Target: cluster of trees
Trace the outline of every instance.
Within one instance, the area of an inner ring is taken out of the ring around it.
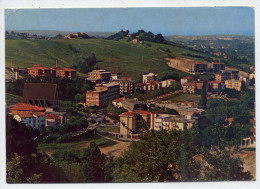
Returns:
[[[25,82],[32,83],[55,83],[57,84],[57,88],[58,98],[60,100],[72,101],[83,102],[85,101],[85,93],[87,90],[91,90],[95,87],[93,83],[82,78],[77,78],[73,80],[65,78],[63,79],[58,78],[54,77],[38,77],[34,78],[29,76],[23,79],[17,80],[14,82],[6,82],[6,92],[12,94],[16,95],[23,96],[23,87]]]
[[[137,36],[140,41],[148,41],[158,43],[166,43],[165,39],[164,38],[160,33],[156,35],[149,31],[150,32],[146,32],[143,30],[138,30],[138,32],[130,34],[128,30],[124,31],[125,30],[121,30],[121,31],[116,33],[116,34],[110,36],[106,39],[113,40],[117,40],[117,41],[126,37],[127,37],[127,41],[130,41],[137,38]]]
[[[138,32],[134,33],[133,33],[128,37],[128,41],[132,40],[137,38],[137,35],[140,41],[148,41],[158,43],[165,43],[165,41],[164,37],[160,33],[156,35],[149,31],[150,32],[146,32],[143,30],[138,30]]]
[[[89,56],[84,56],[80,59],[82,60],[78,62],[79,63],[73,65],[73,68],[76,69],[82,73],[86,73],[90,71],[91,71],[91,67],[95,65],[97,62],[96,57],[94,53],[90,53],[92,54]]]
[[[254,110],[255,94],[253,90],[248,92],[238,100],[231,101],[226,99],[212,99],[207,102],[206,113],[206,117],[201,118],[199,121],[199,126],[200,140],[197,142],[204,146],[217,145],[219,146],[222,145],[226,146],[239,145],[241,138],[250,136],[250,128],[252,125],[248,122],[251,117],[249,112]],[[233,118],[234,120],[230,125],[225,120],[227,118]],[[229,125],[228,127],[225,126]]]
[[[32,34],[27,33],[23,33],[11,31],[9,32],[10,31],[5,31],[5,39],[9,40],[20,39],[46,39],[48,38],[44,36],[40,36],[36,34],[30,35]]]
[[[138,143],[132,143],[129,148],[123,156],[115,160],[113,171],[113,182],[152,182],[157,181],[161,182],[166,181],[211,181],[246,180],[250,180],[252,177],[249,172],[244,172],[241,160],[230,151],[222,148],[215,148],[210,151],[205,148],[197,148],[197,131],[192,129],[191,130],[177,131],[172,131],[168,132],[164,131],[154,132],[147,132]],[[202,161],[199,161],[197,157],[201,157]]]
[[[122,30],[118,32],[117,33],[112,35],[106,38],[110,40],[114,40],[119,41],[121,39],[125,38],[129,33],[129,32],[127,29],[126,31]]]

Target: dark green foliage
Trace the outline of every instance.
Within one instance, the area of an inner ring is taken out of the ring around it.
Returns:
[[[33,153],[37,152],[36,146],[37,148],[36,142],[31,138],[32,136],[27,127],[23,124],[16,121],[12,116],[7,114],[6,117],[6,151],[7,159],[9,159],[13,157],[14,153],[18,154],[20,156],[28,156]]]
[[[99,149],[96,145],[95,143],[91,142],[89,147],[86,149],[79,151],[57,151],[53,153],[53,157],[57,166],[61,167],[65,174],[69,182],[105,182],[104,166],[105,160],[104,156],[101,153]]]
[[[206,108],[207,102],[207,97],[206,84],[204,84],[202,90],[201,91],[201,95],[200,99],[198,103],[198,107],[204,109]]]
[[[107,109],[107,113],[111,113],[112,115],[117,116],[122,113],[128,111],[126,110],[125,109],[121,107],[122,108],[117,108],[113,106],[112,101],[112,99],[111,99],[108,104]]]
[[[214,148],[214,151],[209,152],[208,150],[204,150],[203,155],[205,159],[209,166],[205,166],[205,180],[208,181],[241,181],[249,180],[253,179],[249,171],[245,172],[243,167],[243,163],[237,155],[236,154],[236,157],[234,152],[222,149],[222,150],[218,148]]]
[[[168,133],[165,131],[160,131],[156,132],[149,132],[144,135],[138,143],[132,143],[128,151],[120,158],[116,160],[115,164],[116,166],[114,170],[114,182],[135,182],[164,181],[183,181],[192,180],[199,177],[199,163],[192,159],[192,154],[194,153],[194,149],[192,144],[185,140],[189,140],[188,133],[184,133],[175,131]]]
[[[83,56],[81,60],[82,61],[80,61],[76,64],[73,65],[73,68],[78,70],[79,72],[87,74],[86,73],[90,71],[91,71],[92,68],[91,67],[95,65],[97,62],[96,57],[94,53],[91,53],[91,55],[87,57],[88,56]]]
[[[126,31],[122,30],[121,31],[115,34],[108,37],[107,39],[112,40],[116,40],[117,41],[121,39],[122,39],[128,35],[129,31],[127,29]]]
[[[24,82],[26,81],[22,80],[17,80],[14,82],[6,82],[6,92],[14,95],[23,96],[23,92]]]

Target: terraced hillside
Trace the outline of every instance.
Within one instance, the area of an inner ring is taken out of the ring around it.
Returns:
[[[149,42],[145,42],[145,44],[132,44],[123,40],[118,41],[101,39],[74,39],[70,40],[60,39],[54,40],[6,40],[6,65],[12,65],[21,68],[27,68],[35,64],[39,64],[48,67],[55,66],[56,59],[58,62],[58,66],[71,67],[76,63],[82,60],[82,57],[88,56],[92,53],[94,53],[98,61],[96,67],[106,69],[115,72],[122,72],[124,75],[133,77],[135,79],[139,79],[141,73],[148,72],[158,73],[161,77],[164,74],[177,74],[181,77],[188,74],[172,68],[168,67],[165,62],[164,58],[169,56],[174,57],[186,57],[182,54],[189,53],[196,54],[202,57],[207,57],[210,55],[205,55],[197,52],[184,49],[173,44],[161,44]],[[87,73],[78,73],[82,75]]]

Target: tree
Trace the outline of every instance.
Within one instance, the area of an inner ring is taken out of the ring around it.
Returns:
[[[203,85],[203,87],[201,91],[201,95],[198,105],[199,108],[205,109],[207,104],[207,96],[206,85],[207,84]]]
[[[208,150],[203,150],[203,156],[208,164],[205,168],[205,175],[204,179],[207,181],[241,181],[249,180],[253,179],[249,171],[245,172],[243,167],[243,163],[238,156],[234,156],[236,154],[229,150],[222,149],[215,147],[213,151],[209,152]]]
[[[116,167],[114,169],[114,182],[130,182],[173,181],[178,181],[193,180],[193,178],[197,178],[199,174],[199,164],[192,157],[194,149],[188,142],[183,139],[189,140],[189,137],[182,137],[183,133],[179,131],[171,131],[168,133],[164,130],[156,132],[146,132],[143,136],[138,143],[132,143],[129,148],[129,149],[121,158],[117,159],[115,163]]]
[[[6,117],[6,149],[7,159],[9,159],[13,157],[15,153],[20,156],[30,156],[30,154],[38,152],[37,151],[36,146],[37,148],[36,142],[31,138],[32,136],[27,127],[22,123],[17,122],[12,116],[7,114]]]

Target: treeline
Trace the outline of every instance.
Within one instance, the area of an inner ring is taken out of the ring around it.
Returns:
[[[22,33],[11,31],[12,32],[6,31],[5,32],[5,38],[6,40],[21,39],[47,39],[49,38],[45,36],[41,36],[34,34],[33,35],[28,33]]]
[[[6,82],[6,92],[12,94],[16,95],[23,96],[23,89],[24,83],[53,83],[57,84],[57,89],[58,99],[61,100],[71,101],[84,102],[85,98],[85,93],[87,90],[91,90],[95,87],[93,83],[82,78],[76,78],[75,80],[64,78],[64,79],[53,77],[36,77],[34,78],[29,76],[23,79],[17,80],[14,82]]]
[[[92,70],[92,68],[95,64],[96,66],[97,61],[96,57],[94,53],[90,53],[92,54],[89,56],[83,56],[80,61],[72,66],[72,68],[76,69],[77,70],[82,73],[87,73]],[[74,51],[75,51],[77,50],[72,47],[69,47]]]
[[[156,35],[149,31],[150,32],[146,32],[143,30],[138,30],[138,32],[130,34],[128,30],[124,31],[125,30],[121,30],[121,31],[115,34],[108,37],[107,39],[112,40],[117,40],[117,41],[124,38],[127,38],[127,41],[130,41],[134,39],[139,39],[139,41],[148,41],[158,43],[164,43],[166,42],[164,38],[160,33]]]

